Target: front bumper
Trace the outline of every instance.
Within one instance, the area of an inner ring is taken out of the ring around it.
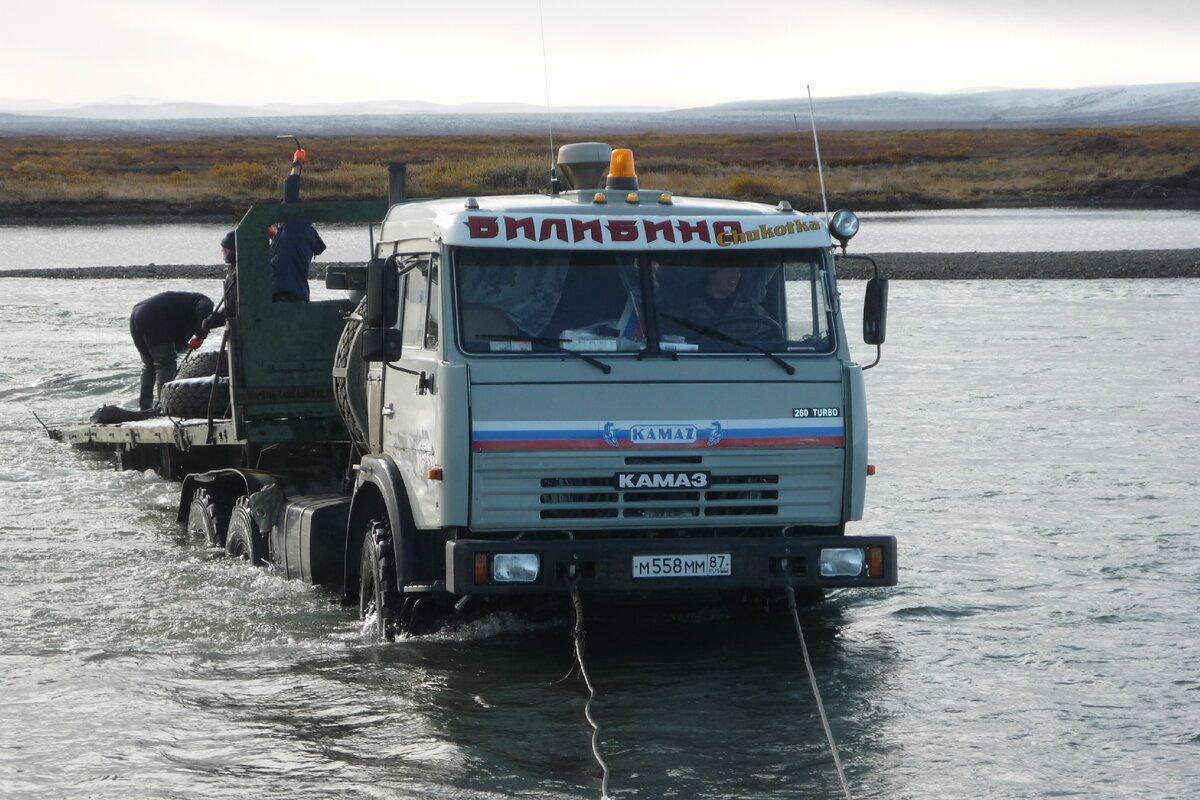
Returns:
[[[580,591],[595,593],[675,593],[781,589],[789,583],[796,588],[887,587],[897,584],[896,539],[889,536],[820,536],[804,537],[649,539],[606,539],[563,541],[516,541],[502,542],[465,539],[446,542],[446,589],[454,595],[505,595],[554,594],[568,592],[571,581],[577,579]],[[651,557],[695,557],[728,555],[728,574],[652,576],[645,568],[641,577],[634,575],[634,562]],[[819,566],[821,550],[851,548],[875,549],[877,568],[868,576],[866,566],[858,576],[821,576]],[[499,553],[538,555],[542,566],[536,580],[526,583],[500,583],[491,578],[490,558]]]

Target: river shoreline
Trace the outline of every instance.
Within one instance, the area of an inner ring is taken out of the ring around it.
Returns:
[[[834,207],[851,208],[859,212],[889,212],[1028,209],[1033,208],[1058,208],[1087,210],[1174,211],[1200,210],[1200,188],[1176,187],[1168,195],[1142,192],[1147,183],[1135,181],[1114,181],[1089,193],[1071,192],[996,192],[969,203],[949,199],[915,195],[881,198],[869,193],[844,193],[833,199]],[[197,200],[155,200],[141,199],[85,200],[58,199],[41,201],[35,204],[0,200],[0,225],[59,225],[208,223],[231,224],[246,214],[246,201],[219,199]],[[340,197],[339,200],[367,200],[373,197]],[[776,200],[764,197],[756,200],[774,205]],[[265,198],[260,202],[275,202]]]
[[[965,252],[951,253],[933,252],[883,253],[875,257],[882,275],[894,279],[910,280],[1053,279],[1137,279],[1200,278],[1200,249],[1183,250],[1147,250],[1038,252]],[[842,262],[838,267],[842,278],[869,278],[873,272],[865,262]]]
[[[898,280],[1137,279],[1200,278],[1200,249],[1181,250],[1147,250],[1036,252],[885,253],[874,256],[883,276]],[[223,277],[226,269],[221,265],[147,265],[63,268],[17,269],[0,271],[0,278],[95,279],[206,279]],[[870,263],[858,260],[844,260],[839,263],[839,276],[849,279],[865,279],[873,274]],[[336,264],[313,263],[311,279],[323,280],[327,268]]]

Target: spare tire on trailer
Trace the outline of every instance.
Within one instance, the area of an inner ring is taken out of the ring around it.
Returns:
[[[213,376],[205,377],[179,379],[163,384],[161,392],[161,403],[164,414],[170,417],[192,419],[208,419],[210,414],[210,402],[213,419],[225,419],[229,417],[230,411],[229,379],[224,377],[218,379]],[[214,381],[218,382],[214,388]]]
[[[225,350],[213,350],[202,352],[192,352],[180,366],[175,379],[186,379],[218,375],[222,377],[228,377],[228,355]]]

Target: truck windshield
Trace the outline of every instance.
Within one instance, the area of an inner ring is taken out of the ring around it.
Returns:
[[[511,353],[568,350],[594,353],[649,352],[702,353],[761,351],[788,353],[824,353],[832,351],[830,294],[821,253],[815,250],[681,251],[564,251],[478,248],[456,248],[453,264],[460,346],[468,353]]]

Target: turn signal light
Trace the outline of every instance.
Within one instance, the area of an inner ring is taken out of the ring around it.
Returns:
[[[488,554],[480,552],[475,554],[474,563],[474,581],[476,585],[482,585],[488,583],[489,576],[488,563]]]
[[[884,573],[883,564],[883,547],[869,547],[867,550],[867,575],[870,577],[882,577]]]
[[[606,182],[606,188],[610,190],[622,190],[626,191],[639,189],[632,150],[626,149],[614,149],[610,158],[610,167]]]

